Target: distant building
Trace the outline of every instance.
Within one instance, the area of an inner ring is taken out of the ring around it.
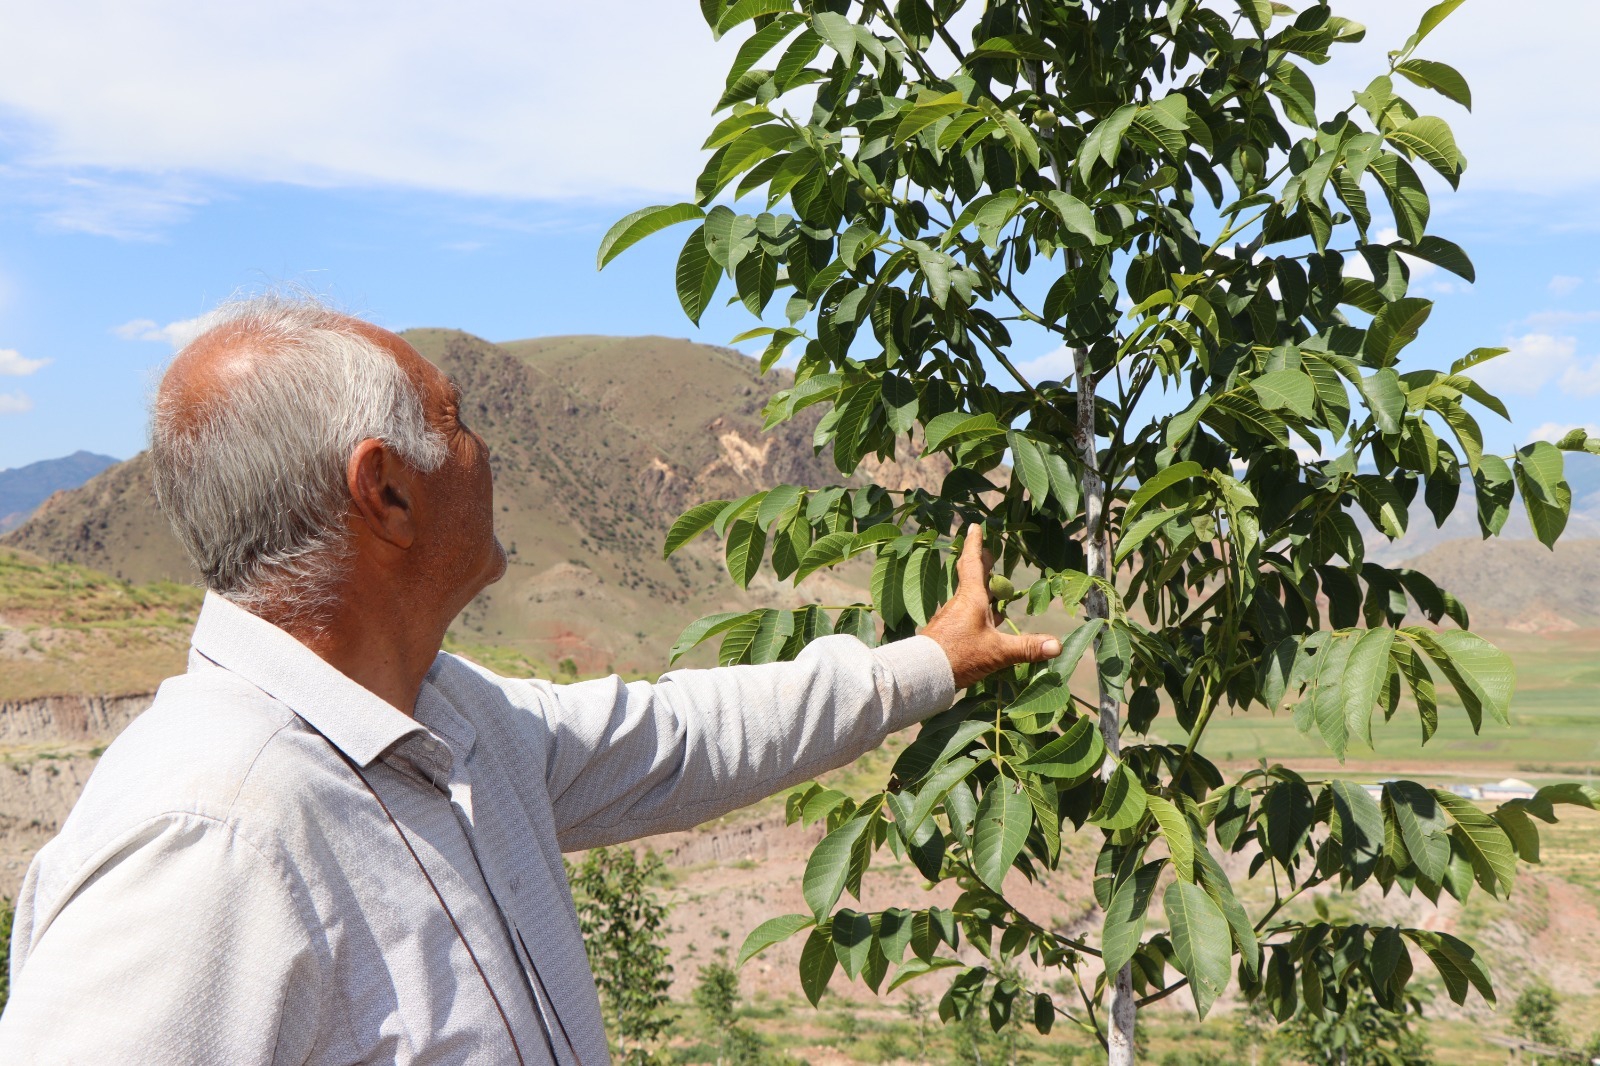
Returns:
[[[1527,782],[1514,778],[1507,778],[1498,783],[1482,786],[1481,791],[1481,798],[1486,801],[1495,802],[1504,802],[1515,799],[1532,799],[1538,790]]]

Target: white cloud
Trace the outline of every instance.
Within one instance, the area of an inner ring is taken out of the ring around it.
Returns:
[[[11,349],[0,349],[0,376],[28,376],[38,371],[51,362],[49,358],[37,359],[24,358],[18,351]]]
[[[1055,350],[1033,359],[1015,363],[1018,370],[1029,382],[1036,383],[1047,380],[1057,380],[1062,381],[1070,379],[1074,372],[1073,357],[1069,348],[1063,346]]]
[[[1549,291],[1558,296],[1568,295],[1579,287],[1583,281],[1581,277],[1566,275],[1556,275],[1549,280],[1548,287]]]
[[[698,146],[713,125],[709,113],[745,29],[718,44],[691,3],[528,4],[509,0],[464,0],[448,6],[414,0],[354,0],[336,5],[293,0],[264,5],[215,4],[196,0],[87,0],[75,5],[8,4],[0,50],[0,107],[11,114],[6,133],[18,160],[27,168],[96,176],[74,190],[54,221],[71,228],[138,236],[163,214],[182,213],[201,194],[166,175],[212,176],[327,186],[394,186],[513,198],[605,198],[687,194],[704,160]]]
[[[445,5],[414,0],[351,0],[333,5],[303,0],[251,5],[182,0],[85,0],[71,4],[8,4],[0,49],[0,107],[15,163],[37,172],[66,172],[89,184],[69,189],[49,215],[61,227],[143,237],[206,198],[193,180],[216,177],[334,186],[393,186],[517,198],[625,198],[685,195],[704,160],[700,149],[728,62],[748,30],[715,43],[692,3],[631,0],[584,4],[467,0]],[[1492,5],[1466,5],[1437,28],[1421,49],[1425,57],[1454,63],[1474,85],[1473,113],[1406,82],[1402,89],[1423,111],[1446,116],[1471,160],[1467,188],[1554,193],[1594,185],[1600,170],[1600,143],[1592,114],[1548,105],[1548,101],[1583,99],[1590,90],[1590,43],[1600,31],[1600,6],[1580,0],[1542,0],[1539,18],[1507,19]],[[1386,67],[1385,52],[1402,44],[1432,0],[1350,0],[1338,10],[1369,26],[1363,44],[1335,49],[1335,61],[1312,71],[1326,101],[1342,101]]]
[[[1489,391],[1517,395],[1533,395],[1551,382],[1559,379],[1563,372],[1573,365],[1576,353],[1576,338],[1568,336],[1555,336],[1544,333],[1531,333],[1509,340],[1506,345],[1511,351],[1473,369],[1472,376],[1483,384]]]
[[[209,325],[211,314],[207,313],[193,318],[171,322],[163,326],[150,319],[135,319],[112,328],[111,332],[122,339],[132,341],[151,341],[168,343],[174,350],[180,349],[202,333]]]
[[[14,393],[0,393],[0,415],[25,413],[33,409],[33,401],[27,394],[20,392]]]
[[[1510,351],[1473,369],[1470,374],[1491,392],[1512,395],[1533,395],[1554,383],[1568,396],[1588,396],[1600,393],[1600,357],[1580,357],[1577,353],[1577,341],[1575,337],[1534,332],[1506,341]]]
[[[1600,394],[1600,357],[1586,361],[1575,363],[1564,370],[1560,383],[1561,390],[1569,395],[1588,396]]]
[[[1590,437],[1600,437],[1600,424],[1591,423],[1585,424],[1546,422],[1529,431],[1525,442],[1542,441],[1557,442],[1568,433],[1576,429],[1582,429]]]
[[[1561,327],[1595,322],[1600,321],[1600,311],[1578,311],[1549,310],[1532,313],[1524,320],[1525,324],[1537,330],[1546,331]]]

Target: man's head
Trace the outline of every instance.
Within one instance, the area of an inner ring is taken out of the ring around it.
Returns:
[[[212,315],[208,329],[177,355],[162,381],[153,411],[151,452],[158,501],[208,587],[277,623],[311,631],[327,623],[343,602],[364,598],[439,614],[441,626],[504,569],[504,556],[492,533],[492,480],[484,442],[461,423],[458,392],[445,376],[396,335],[307,300],[268,296],[227,304]]]

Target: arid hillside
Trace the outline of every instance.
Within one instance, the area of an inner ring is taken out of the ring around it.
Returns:
[[[465,395],[467,419],[484,435],[494,454],[499,534],[510,555],[509,574],[464,611],[454,633],[462,642],[510,647],[551,672],[566,659],[581,673],[660,671],[665,650],[686,623],[708,612],[795,597],[760,578],[750,594],[733,587],[710,544],[698,544],[666,561],[660,555],[666,528],[689,502],[739,496],[781,482],[818,486],[838,480],[829,458],[815,455],[810,443],[819,408],[764,435],[760,408],[782,380],[778,372],[762,377],[755,362],[734,351],[665,338],[559,337],[497,345],[457,331],[426,329],[407,332],[407,339],[456,380]],[[133,582],[196,580],[153,502],[147,458],[142,454],[49,501],[0,543],[51,561],[84,565]],[[936,487],[944,468],[932,460],[874,465],[872,475],[895,488],[914,482]],[[822,579],[808,583],[812,596],[843,592]]]

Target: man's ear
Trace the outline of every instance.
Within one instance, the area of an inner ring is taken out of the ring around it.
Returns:
[[[355,519],[363,524],[379,539],[401,549],[408,549],[415,540],[414,491],[414,472],[380,440],[367,439],[360,442],[352,452],[347,469],[347,485],[351,495]]]

